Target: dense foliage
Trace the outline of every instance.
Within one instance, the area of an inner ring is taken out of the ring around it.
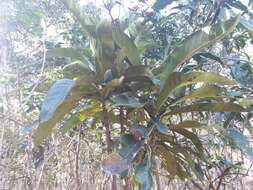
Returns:
[[[253,148],[251,142],[253,132],[251,124],[252,112],[252,79],[253,81],[250,48],[253,31],[252,0],[246,5],[239,1],[196,1],[173,1],[157,0],[152,5],[146,0],[139,0],[137,5],[129,8],[123,16],[115,14],[116,10],[122,11],[124,7],[120,1],[108,0],[100,8],[90,5],[83,9],[75,0],[60,0],[59,2],[41,1],[42,6],[28,1],[14,1],[18,12],[9,18],[16,21],[25,32],[16,35],[15,45],[29,42],[34,45],[36,37],[42,39],[39,45],[42,49],[33,53],[26,49],[31,56],[26,57],[24,52],[14,52],[15,56],[11,58],[17,70],[22,72],[19,80],[23,80],[23,89],[22,110],[33,118],[24,128],[29,137],[22,147],[32,152],[35,168],[39,168],[45,161],[44,156],[51,148],[50,144],[57,138],[69,137],[78,140],[78,153],[84,133],[89,134],[88,140],[102,147],[102,153],[108,155],[101,159],[101,165],[105,173],[112,177],[112,189],[117,189],[119,180],[125,181],[125,189],[137,188],[148,190],[155,186],[162,189],[159,178],[165,170],[165,180],[179,179],[182,181],[190,179],[194,187],[200,189],[199,181],[206,181],[210,189],[220,189],[227,173],[231,171],[241,171],[243,164],[249,166],[247,162],[243,163],[230,160],[221,150],[228,146],[237,156],[246,155],[246,159],[250,161],[253,157]],[[45,40],[45,36],[47,25],[61,25],[63,33],[54,33],[52,39]],[[224,168],[220,176],[212,181],[208,172],[216,168]],[[38,76],[33,87],[29,71]],[[31,9],[33,15],[21,14],[24,9]],[[11,80],[3,78],[3,83],[14,85]],[[81,182],[77,180],[77,189],[82,189]],[[40,65],[33,63],[37,59],[41,61]],[[43,19],[47,13],[49,20]],[[25,35],[25,39],[18,36]]]

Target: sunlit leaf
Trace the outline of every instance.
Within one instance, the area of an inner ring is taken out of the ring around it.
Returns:
[[[158,98],[157,103],[157,108],[159,109],[167,99],[170,95],[174,89],[191,84],[198,83],[198,82],[211,83],[215,83],[225,85],[233,85],[237,84],[233,81],[225,77],[214,73],[208,72],[191,72],[184,74],[185,73],[175,72],[170,75],[170,76],[165,82],[164,86]]]
[[[221,90],[221,88],[217,86],[213,85],[207,85],[197,89],[190,92],[186,95],[179,99],[175,102],[174,102],[169,106],[173,106],[177,104],[185,101],[189,99],[203,98],[208,97],[217,97],[217,95]]]

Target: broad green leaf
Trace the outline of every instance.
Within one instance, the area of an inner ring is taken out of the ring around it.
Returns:
[[[120,48],[125,50],[126,54],[126,55],[130,61],[133,65],[137,65],[141,63],[141,61],[138,49],[137,48],[133,41],[122,31],[120,29],[118,26],[112,26],[112,34],[113,38],[116,43]]]
[[[61,79],[63,80],[59,80],[51,87],[46,96],[45,99],[42,104],[39,118],[39,122],[42,123],[46,122],[52,118],[56,110],[66,99],[75,83],[75,81],[74,80],[66,79]]]
[[[177,129],[192,128],[199,128],[203,127],[203,124],[198,122],[199,121],[191,120],[186,120],[180,123],[175,125],[171,125],[170,128],[173,129]]]
[[[127,159],[124,158],[120,156],[117,152],[114,152],[110,154],[102,161],[102,167],[105,172],[110,175],[113,175],[120,174],[125,171],[128,170],[128,163]]]
[[[215,83],[225,85],[233,85],[237,84],[233,81],[223,76],[215,74],[216,73],[206,72],[190,72],[185,74],[183,73],[177,72],[173,72],[170,76],[165,82],[164,86],[158,98],[157,103],[157,108],[160,109],[160,108],[170,95],[174,89],[191,84],[198,83],[198,82],[209,83]]]
[[[209,46],[222,39],[227,35],[233,31],[239,22],[240,16],[240,15],[237,16],[229,20],[222,22],[220,22],[211,26],[206,27],[201,30],[194,33],[181,42],[179,46],[177,47],[169,54],[160,70],[161,72],[160,77],[162,80],[166,80],[170,76],[177,66],[178,66],[185,62],[189,59],[196,53],[206,47]]]
[[[50,134],[53,130],[53,128],[59,121],[63,119],[65,115],[69,113],[78,103],[84,96],[88,96],[92,95],[97,91],[89,85],[80,85],[73,80],[67,79],[61,79],[54,84],[49,90],[43,103],[42,103],[40,116],[39,120],[40,124],[34,132],[34,140],[35,146],[40,145]]]
[[[80,61],[76,61],[74,62],[73,62],[65,66],[64,65],[63,72],[64,76],[68,78],[72,78],[81,77],[87,75],[85,76],[90,75],[92,74],[91,70],[88,65],[87,65]]]
[[[147,158],[149,157],[147,155],[146,157],[142,162],[142,163],[137,166],[136,167],[134,173],[134,177],[135,179],[140,185],[143,190],[151,190],[152,186],[153,186],[153,182],[151,174],[151,170],[150,167],[151,163],[148,163],[151,161]]]
[[[239,131],[237,129],[231,128],[227,128],[226,130],[226,134],[231,138],[238,147],[251,157],[253,157],[253,148],[250,144],[249,140]]]
[[[221,88],[215,85],[208,85],[204,86],[188,93],[188,94],[179,99],[175,102],[170,105],[170,107],[182,102],[183,102],[189,99],[203,98],[210,97],[217,97],[217,95],[221,90]]]
[[[164,115],[171,115],[183,113],[188,112],[200,112],[204,111],[215,112],[244,112],[246,111],[243,107],[238,104],[232,103],[196,103],[196,104],[184,106],[182,107],[172,109],[165,113]]]
[[[111,99],[114,104],[113,105],[114,107],[123,106],[133,108],[140,108],[144,106],[144,103],[141,103],[137,98],[128,96],[123,94],[119,95],[117,95],[112,97]]]

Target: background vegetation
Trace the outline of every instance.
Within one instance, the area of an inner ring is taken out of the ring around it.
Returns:
[[[252,66],[253,2],[249,0],[177,0],[150,0],[120,1],[108,0],[91,2],[83,0],[2,0],[0,16],[0,141],[0,189],[158,189],[211,189],[253,189],[252,162],[253,154],[252,139],[253,135],[252,120],[252,83],[253,79]]]

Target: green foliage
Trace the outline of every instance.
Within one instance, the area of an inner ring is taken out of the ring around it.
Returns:
[[[122,30],[120,21],[116,19],[111,21],[100,21],[87,17],[72,0],[62,0],[66,6],[70,10],[80,23],[88,38],[90,50],[82,51],[70,48],[60,48],[49,50],[47,55],[52,56],[68,57],[74,62],[67,64],[60,72],[66,77],[74,80],[62,79],[58,81],[49,89],[41,108],[39,127],[34,132],[34,142],[37,147],[50,136],[55,126],[63,121],[63,127],[59,129],[63,134],[90,118],[94,118],[94,130],[98,126],[102,126],[105,131],[108,155],[102,162],[102,167],[108,174],[113,175],[126,173],[134,176],[134,180],[139,184],[141,188],[147,190],[151,189],[153,184],[152,175],[152,159],[156,157],[162,161],[165,170],[173,177],[177,176],[183,180],[190,176],[192,172],[197,176],[201,176],[201,169],[194,164],[195,160],[206,163],[206,156],[201,139],[196,132],[201,129],[205,129],[204,122],[199,122],[200,116],[204,112],[247,112],[247,104],[234,97],[223,94],[223,87],[231,86],[238,89],[237,83],[233,80],[213,72],[207,72],[200,65],[197,72],[194,67],[187,67],[183,64],[188,62],[192,57],[196,59],[204,57],[219,63],[224,67],[224,60],[210,52],[199,53],[199,51],[210,47],[233,32],[240,20],[240,15],[225,21],[220,21],[215,24],[209,25],[198,31],[193,33],[175,47],[163,61],[158,62],[158,68],[154,65],[155,59],[151,58],[147,60],[144,51],[151,47],[158,47],[146,38],[145,33],[141,33],[141,37],[129,35]],[[251,155],[252,151],[246,138],[238,132],[229,128],[227,134],[242,150]],[[156,1],[153,7],[157,11],[172,3],[172,1]],[[182,114],[189,113],[198,115],[198,119],[188,117],[184,118]],[[120,126],[120,133],[113,130],[116,126]],[[111,131],[117,138],[113,141],[111,137]],[[147,24],[146,30],[152,31],[152,27]],[[180,122],[173,117],[180,116]],[[133,175],[128,173],[133,170]]]

